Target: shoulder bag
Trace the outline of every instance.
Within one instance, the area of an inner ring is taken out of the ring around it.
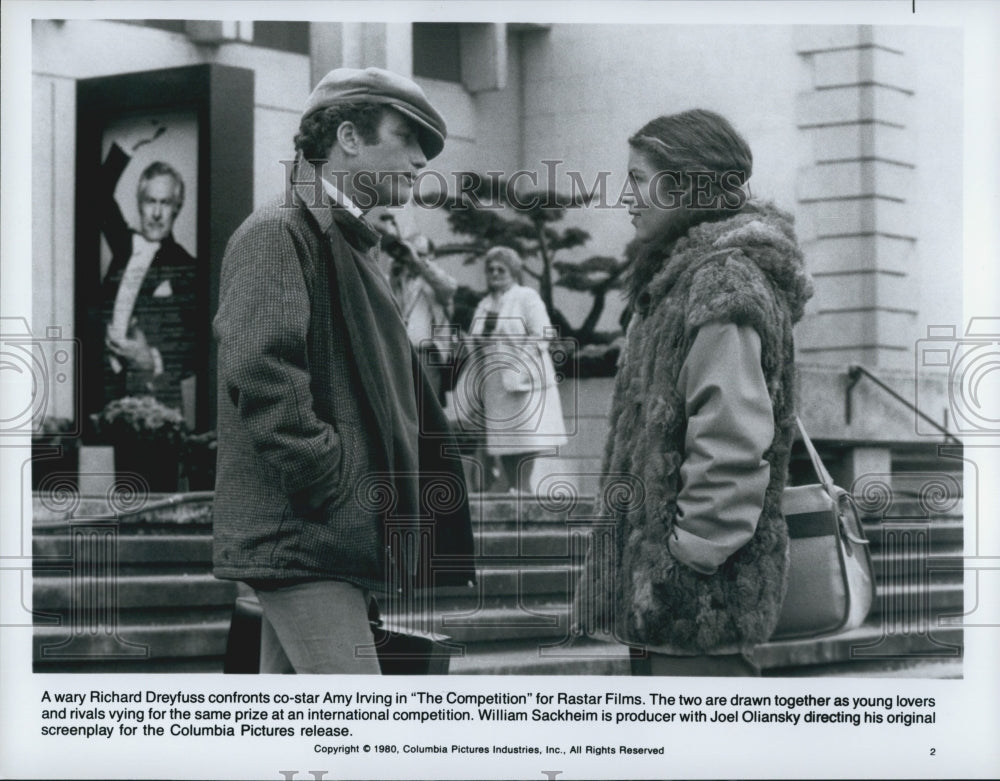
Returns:
[[[852,496],[834,483],[800,420],[796,418],[799,431],[820,483],[786,488],[782,498],[782,510],[788,526],[790,550],[788,587],[773,640],[811,638],[850,630],[863,625],[875,600],[875,580],[868,542],[865,537]]]

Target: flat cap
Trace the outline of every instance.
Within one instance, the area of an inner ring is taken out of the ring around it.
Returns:
[[[447,133],[445,120],[430,103],[421,88],[410,79],[387,70],[372,67],[365,69],[340,68],[331,71],[322,78],[309,97],[302,115],[302,119],[325,108],[349,103],[372,103],[390,106],[418,124],[418,140],[427,160],[433,159],[442,151]]]

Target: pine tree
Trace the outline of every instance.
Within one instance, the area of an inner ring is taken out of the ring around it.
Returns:
[[[505,179],[465,174],[462,193],[447,202],[448,222],[453,233],[465,237],[466,241],[442,245],[437,248],[437,255],[464,254],[466,264],[474,262],[493,246],[507,246],[517,251],[524,261],[524,272],[537,281],[539,293],[548,311],[552,323],[559,328],[561,335],[584,345],[599,339],[596,329],[610,291],[619,287],[628,262],[610,256],[594,255],[577,262],[556,259],[557,253],[584,246],[592,238],[588,232],[577,227],[557,227],[570,209],[586,206],[585,198],[568,196],[549,190],[513,191]],[[553,303],[553,291],[556,286],[593,295],[591,308],[579,327],[573,327]],[[456,308],[476,305],[465,292],[466,301],[456,301]]]

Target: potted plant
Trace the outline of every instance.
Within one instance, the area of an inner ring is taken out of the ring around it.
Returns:
[[[214,490],[216,467],[217,435],[214,429],[200,434],[192,434],[187,437],[184,443],[181,456],[182,466],[182,471],[187,480],[187,489],[191,491],[209,491]]]
[[[72,420],[60,417],[45,417],[35,428],[32,433],[32,490],[39,490],[44,479],[51,474],[58,474],[75,484],[78,460],[79,438]]]
[[[97,440],[115,448],[116,472],[136,472],[146,479],[152,492],[172,492],[178,489],[178,466],[182,450],[188,434],[188,428],[180,411],[166,406],[151,396],[127,396],[109,402],[102,411],[91,417]]]

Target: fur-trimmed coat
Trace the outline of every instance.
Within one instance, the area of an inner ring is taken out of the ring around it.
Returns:
[[[786,586],[788,545],[787,528],[780,509],[794,424],[794,354],[792,328],[812,292],[789,216],[770,204],[751,202],[731,217],[697,224],[675,243],[635,303],[635,313],[617,375],[598,506],[599,517],[574,603],[576,629],[598,637],[610,634],[619,642],[666,648],[668,653],[699,654],[746,649],[766,640],[775,629]],[[685,400],[677,388],[678,375],[700,326],[719,320],[753,328],[761,339],[761,364],[773,412],[774,438],[764,455],[771,472],[753,537],[710,575],[701,574],[673,557],[666,542],[677,520],[677,504],[687,425]]]

